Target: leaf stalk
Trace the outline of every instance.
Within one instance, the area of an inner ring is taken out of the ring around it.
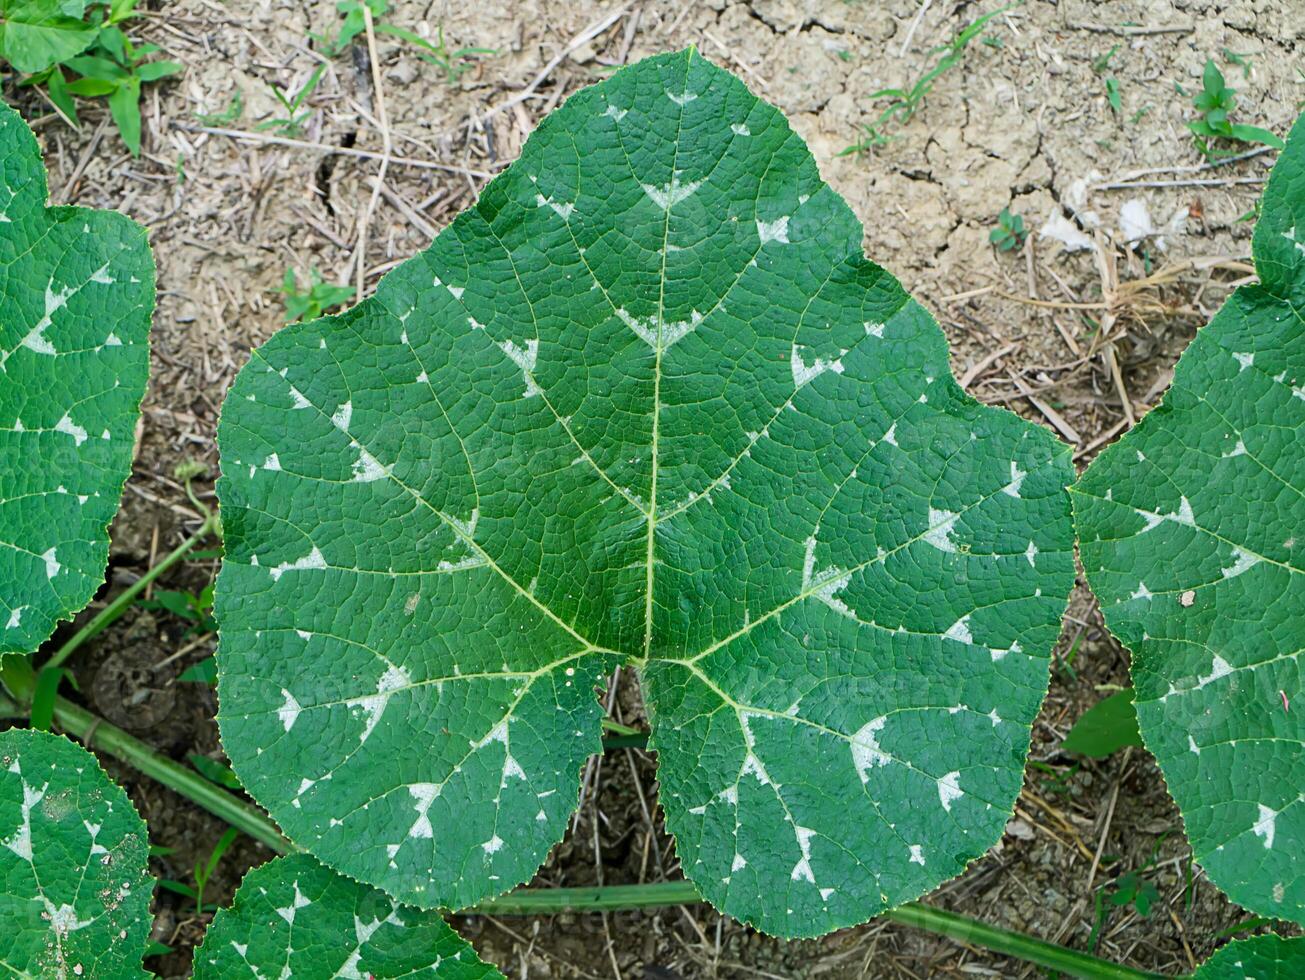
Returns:
[[[1072,976],[1097,980],[1147,980],[1161,976],[1103,960],[1085,953],[984,923],[968,917],[915,902],[885,912],[882,917],[898,923],[948,937],[966,945],[976,946]],[[488,915],[538,915],[572,911],[595,912],[678,905],[703,902],[690,881],[568,888],[524,888],[475,906],[467,912]]]

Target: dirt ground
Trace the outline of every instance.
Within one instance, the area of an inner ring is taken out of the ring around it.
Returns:
[[[314,37],[338,29],[334,4],[304,0],[150,1],[133,31],[186,66],[180,79],[146,89],[143,157],[129,157],[99,104],[87,104],[80,133],[67,128],[32,90],[5,88],[44,142],[54,201],[119,209],[149,227],[159,268],[153,371],[136,466],[115,531],[108,596],[193,530],[199,520],[173,470],[195,460],[208,468],[196,488],[211,498],[218,407],[237,369],[284,321],[279,287],[286,268],[350,284],[361,262],[367,285],[420,249],[512,159],[539,118],[574,90],[639,57],[692,44],[785,111],[865,226],[865,248],[935,312],[952,342],[953,370],[975,396],[1055,428],[1084,461],[1159,400],[1180,350],[1248,269],[1250,212],[1274,157],[1270,152],[1207,168],[1185,127],[1206,58],[1215,57],[1241,98],[1240,119],[1285,134],[1305,96],[1305,13],[1299,0],[1029,1],[995,18],[884,147],[839,157],[885,105],[869,93],[918,78],[943,42],[995,3],[841,0],[602,2],[393,0],[385,21],[458,46],[488,48],[455,83],[396,37],[378,37],[381,91],[375,91],[365,43],[327,61]],[[1022,796],[1003,842],[928,902],[1165,974],[1191,970],[1246,913],[1222,899],[1194,866],[1157,768],[1142,750],[1127,750],[1097,763],[1068,757],[1058,747],[1074,719],[1113,685],[1127,684],[1127,655],[1108,636],[1081,586],[1072,601]],[[525,919],[459,918],[454,924],[510,976],[571,978],[1038,976],[1039,971],[974,948],[881,922],[809,942],[778,943],[697,906],[640,913]],[[181,620],[160,611],[130,615],[78,655],[83,699],[107,715],[125,697],[134,708],[113,718],[176,759],[198,752],[219,759],[212,690],[174,678],[213,649],[212,637],[193,643]],[[539,874],[536,885],[623,883],[679,877],[657,807],[654,759],[626,749],[594,763],[574,828]],[[217,820],[128,769],[108,763],[147,818],[154,843],[175,850],[154,860],[154,873],[186,882],[225,829]],[[177,951],[149,962],[163,976],[183,976],[207,918],[178,896],[158,892],[156,937]],[[295,92],[324,64],[297,145],[276,144],[272,127],[240,140],[215,128],[247,132],[281,116],[271,86]],[[205,899],[225,904],[244,871],[271,853],[244,839],[224,857]],[[999,254],[987,241],[999,212],[1008,206],[1032,231],[1025,248]],[[1157,889],[1150,915],[1108,901],[1131,871]],[[170,572],[163,585],[199,591],[214,576],[216,561],[201,559]],[[614,713],[628,723],[643,718],[635,684],[618,680]],[[376,196],[383,105],[395,155]],[[1048,224],[1078,231],[1080,251],[1037,232]],[[1119,111],[1107,99],[1106,77],[1118,81]],[[215,122],[238,95],[241,113]]]

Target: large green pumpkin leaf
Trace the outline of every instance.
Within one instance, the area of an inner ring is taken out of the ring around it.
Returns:
[[[597,686],[617,663],[640,668],[659,759],[662,802],[685,872],[717,907],[777,935],[810,935],[866,919],[955,875],[999,838],[1015,797],[1073,572],[1065,448],[1041,428],[971,401],[951,378],[943,333],[892,277],[861,255],[861,228],[778,111],[754,98],[738,80],[690,51],[648,59],[578,93],[540,125],[515,163],[421,255],[390,273],[370,300],[341,315],[286,328],[254,354],[229,393],[219,434],[226,557],[218,588],[220,717],[224,742],[243,783],[293,839],[330,865],[418,906],[460,908],[528,879],[563,833],[576,803],[581,762],[601,746]]]
[[[108,550],[107,527],[116,512],[132,458],[135,427],[148,376],[148,333],[154,299],[154,266],[143,228],[118,213],[71,207],[46,207],[46,180],[37,142],[16,112],[0,105],[0,550],[0,652],[31,652],[50,635],[56,623],[82,609],[103,582]]]
[[[1305,609],[1305,320],[1305,122],[1298,122],[1266,189],[1252,247],[1262,283],[1238,289],[1184,351],[1164,402],[1089,466],[1073,493],[1083,566],[1111,631],[1131,650],[1139,730],[1160,766],[1184,820],[1195,856],[1213,881],[1237,903],[1263,915],[1305,921],[1305,700],[1300,659]]]
[[[376,979],[421,976],[443,980],[501,980],[503,974],[479,960],[471,946],[454,932],[437,913],[397,905],[385,894],[327,869],[305,854],[280,857],[249,872],[237,891],[231,908],[218,911],[194,957],[194,980],[224,980],[233,976]]]
[[[146,827],[122,789],[103,772],[93,755],[62,736],[31,730],[11,729],[0,733],[0,924],[0,963],[16,976],[44,978],[101,977],[144,977],[141,960],[150,929],[149,907],[153,883],[146,870],[148,843]]]
[[[1305,939],[1297,938],[1285,939],[1273,934],[1268,934],[1231,942],[1219,949],[1197,969],[1193,976],[1197,980],[1297,980],[1305,975]]]

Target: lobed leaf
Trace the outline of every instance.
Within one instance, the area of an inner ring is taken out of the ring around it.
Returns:
[[[146,870],[148,846],[147,829],[123,790],[102,771],[93,755],[63,737],[33,730],[11,729],[0,733],[0,923],[0,962],[17,976],[41,978],[94,977],[146,977],[140,963],[150,929],[149,909],[153,883]]]
[[[132,458],[136,423],[148,375],[148,335],[154,298],[154,266],[144,230],[120,214],[74,207],[47,207],[45,172],[33,133],[14,110],[0,106],[0,351],[0,652],[31,652],[49,637],[56,623],[83,609],[103,582],[108,550],[107,529],[116,512]]]
[[[306,854],[279,857],[249,872],[238,888],[231,908],[218,910],[194,956],[194,980],[221,980],[232,976],[369,978],[426,977],[442,980],[503,980],[500,971],[483,963],[469,944],[458,936],[437,913],[401,906],[382,893],[327,869]]]
[[[1300,657],[1305,620],[1305,328],[1305,121],[1299,121],[1269,180],[1252,247],[1261,283],[1238,289],[1184,352],[1164,402],[1087,468],[1074,493],[1082,562],[1109,627],[1131,651],[1140,733],[1159,763],[1184,819],[1195,857],[1215,884],[1239,904],[1262,915],[1305,922],[1305,710]]]
[[[385,277],[373,298],[340,315],[286,328],[255,352],[228,395],[219,434],[226,555],[218,589],[220,719],[224,745],[242,782],[294,840],[327,864],[421,907],[464,907],[528,879],[561,837],[576,806],[581,763],[600,747],[601,711],[593,690],[621,663],[639,669],[660,767],[661,802],[685,872],[716,907],[776,935],[813,935],[866,919],[955,875],[1000,837],[1014,800],[1073,573],[1066,449],[1042,428],[970,400],[951,377],[942,331],[890,275],[861,255],[861,228],[779,112],[691,50],[646,60],[578,93],[540,125],[516,162],[423,253]]]

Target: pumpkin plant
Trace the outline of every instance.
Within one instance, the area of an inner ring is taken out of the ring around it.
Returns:
[[[509,913],[698,900],[779,936],[817,935],[879,914],[1080,976],[1140,977],[1146,974],[912,902],[996,842],[1012,809],[1073,572],[1068,450],[1042,428],[968,399],[951,376],[942,331],[889,274],[862,257],[860,227],[780,113],[691,51],[647,59],[580,93],[542,123],[516,162],[422,254],[391,272],[371,299],[340,315],[288,326],[255,353],[231,389],[219,432],[226,551],[216,599],[222,738],[242,783],[279,823],[64,699],[54,698],[53,719],[286,855],[250,872],[195,954],[195,975],[498,978],[442,920],[440,908]],[[148,922],[144,824],[85,751],[45,732],[0,732],[0,911],[17,922],[0,961],[27,976],[137,975]],[[532,875],[574,811],[580,764],[602,745],[597,689],[616,665],[638,670],[660,765],[661,803],[688,881],[609,889],[532,889],[494,898]],[[68,413],[48,429],[76,438],[91,420],[36,392],[62,390],[30,357],[72,356],[70,368],[94,364],[71,316],[59,272],[96,246],[91,224],[50,262],[44,235],[0,223],[5,308],[20,311],[5,397],[24,412]],[[1305,295],[1295,237],[1305,142],[1299,128],[1269,186],[1255,248],[1264,285],[1243,292],[1246,353],[1298,386],[1288,357]],[[1109,550],[1170,523],[1194,528],[1207,500],[1197,487],[1179,499],[1125,504],[1147,526],[1085,532],[1084,558],[1097,586],[1138,554]],[[1214,979],[1298,975],[1304,942],[1263,935],[1224,947],[1197,974]],[[1243,427],[1237,446],[1290,487],[1298,454],[1267,424]],[[0,529],[30,553],[50,517],[1,485]],[[1261,728],[1260,705],[1230,686],[1223,725],[1257,744],[1300,729]],[[1232,572],[1188,541],[1186,553],[1233,581],[1269,561],[1264,542],[1239,537]],[[1223,414],[1272,408],[1275,423],[1300,424],[1261,388],[1238,392],[1239,374],[1221,389]],[[1247,475],[1230,481],[1268,521],[1295,520],[1292,502]],[[30,133],[4,161],[9,202],[42,173]],[[34,673],[10,656],[2,677],[17,702],[31,701]],[[1261,615],[1273,641],[1294,623],[1290,574],[1282,608]],[[74,602],[41,606],[50,625],[5,649],[30,651]],[[1177,406],[1201,377],[1189,352],[1167,404]],[[1080,483],[1079,526],[1091,529],[1092,484],[1116,449]],[[1299,875],[1287,850],[1260,866],[1295,890]],[[1230,658],[1192,691],[1255,666]],[[28,598],[40,566],[29,562],[10,576]],[[1142,441],[1178,408],[1150,416],[1129,440]],[[1148,734],[1148,688],[1137,675],[1139,720]],[[1266,851],[1290,835],[1285,821],[1267,826]],[[1271,914],[1290,914],[1296,892],[1284,885]],[[44,319],[27,292],[48,277]],[[132,318],[114,293],[106,305],[123,329]],[[1174,434],[1145,446],[1163,463]],[[122,387],[91,369],[87,389]],[[1236,834],[1239,811],[1213,804]],[[1258,770],[1230,777],[1259,791]]]
[[[35,730],[11,729],[0,733],[0,920],[6,924],[0,962],[19,977],[142,977],[141,958],[150,929],[149,905],[154,883],[146,872],[147,828],[122,789],[110,780],[91,754],[63,737]]]
[[[7,106],[0,106],[0,281],[5,313],[0,320],[0,653],[29,653],[50,636],[57,622],[83,609],[103,582],[108,550],[108,525],[115,514],[132,459],[135,431],[149,370],[148,334],[154,301],[154,265],[143,229],[119,213],[75,207],[47,207],[46,175],[34,135],[19,115]]]
[[[1305,120],[1300,120],[1268,181],[1252,247],[1260,282],[1237,289],[1181,356],[1164,402],[1093,462],[1073,491],[1083,565],[1110,629],[1130,648],[1139,729],[1181,811],[1195,858],[1230,899],[1260,915],[1305,923],[1305,712],[1300,658],[1305,602],[1305,307]]]
[[[339,315],[287,327],[255,351],[229,392],[219,431],[225,558],[216,593],[221,737],[241,782],[294,841],[326,865],[421,908],[465,908],[530,879],[576,810],[581,764],[601,748],[602,712],[594,690],[617,665],[637,669],[651,721],[663,810],[687,877],[716,908],[776,936],[813,936],[866,920],[955,876],[1000,838],[1020,788],[1031,725],[1048,685],[1048,658],[1073,580],[1069,450],[1041,427],[968,398],[950,374],[945,338],[933,318],[861,250],[862,228],[781,114],[693,51],[650,58],[578,93],[540,125],[517,160],[425,252],[388,274],[369,300]]]

